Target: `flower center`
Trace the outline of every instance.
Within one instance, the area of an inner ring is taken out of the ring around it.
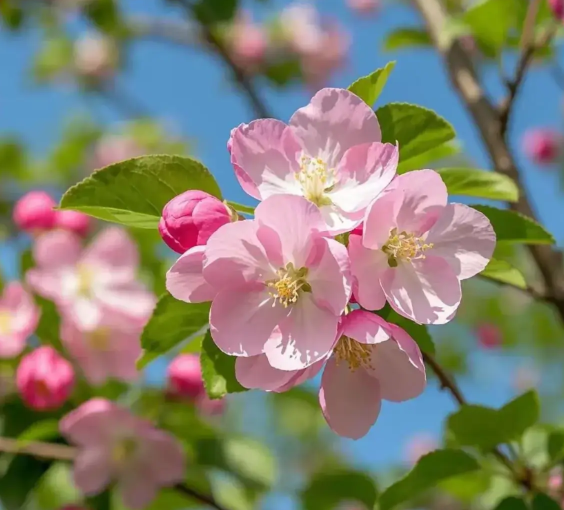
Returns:
[[[277,272],[278,277],[274,279],[267,281],[267,286],[271,289],[269,293],[274,299],[273,307],[278,302],[286,308],[290,305],[296,303],[299,297],[300,291],[311,292],[311,288],[306,279],[308,271],[308,269],[303,267],[296,270],[290,261],[284,268],[280,268]]]
[[[334,170],[328,169],[326,163],[322,160],[318,158],[313,158],[303,155],[300,161],[300,170],[295,176],[301,186],[305,198],[319,206],[328,205],[332,203],[329,197],[327,197],[326,192],[330,191],[334,183]]]
[[[348,337],[343,335],[339,340],[334,350],[334,353],[336,357],[337,365],[342,362],[347,362],[351,371],[355,371],[360,368],[369,369],[373,368],[371,364],[372,346],[360,343]]]
[[[4,310],[0,310],[0,334],[9,334],[11,330],[11,319],[10,312]]]
[[[101,327],[96,329],[88,334],[88,340],[89,344],[93,349],[103,351],[108,349],[109,339],[109,335],[110,331],[106,328]]]
[[[433,247],[433,243],[425,244],[424,240],[420,237],[416,237],[413,233],[408,233],[404,231],[398,233],[397,228],[391,230],[389,239],[381,249],[388,257],[388,263],[390,267],[397,267],[399,260],[405,260],[410,261],[425,258],[424,251]]]
[[[132,438],[123,438],[116,443],[113,447],[112,452],[112,460],[118,465],[124,465],[135,454],[138,445],[136,440]]]
[[[94,272],[92,268],[88,266],[83,264],[78,266],[77,270],[78,284],[78,289],[77,291],[79,295],[88,296],[91,294],[95,276]]]

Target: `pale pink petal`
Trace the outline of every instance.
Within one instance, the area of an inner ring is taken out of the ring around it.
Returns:
[[[210,314],[210,329],[215,343],[221,350],[228,354],[238,356],[254,356],[262,353],[266,343],[277,324],[290,313],[291,308],[285,308],[279,305],[273,306],[273,300],[265,287],[249,288],[238,290],[227,289],[219,292],[212,303]]]
[[[235,175],[245,172],[256,186],[259,194],[253,196],[258,199],[264,199],[273,194],[284,193],[300,193],[300,188],[294,176],[295,172],[299,171],[296,157],[300,148],[291,131],[283,122],[273,119],[261,119],[239,126],[232,135],[232,148],[231,157],[234,162],[235,160],[239,171]],[[245,190],[250,192],[250,187],[243,185],[245,181],[241,184]]]
[[[419,170],[405,173],[396,177],[398,188],[404,191],[404,200],[397,217],[397,225],[399,230],[420,235],[428,231],[439,218],[447,204],[448,195],[446,187],[439,174],[432,170]]]
[[[0,333],[0,358],[12,358],[18,356],[24,349],[26,345],[26,341],[27,337],[23,335],[19,334],[11,333]]]
[[[53,230],[40,235],[35,241],[33,247],[33,255],[36,265],[41,268],[52,271],[65,266],[73,266],[79,259],[82,249],[81,238],[70,232],[65,230]]]
[[[125,478],[120,480],[118,484],[124,504],[131,510],[141,510],[149,505],[156,497],[158,490],[157,485],[148,477],[147,468],[136,466],[127,475]]]
[[[246,388],[253,389],[261,389],[267,391],[276,390],[289,382],[296,374],[296,372],[290,371],[284,371],[273,368],[269,363],[266,355],[262,354],[261,355],[249,357],[240,357],[236,359],[235,370],[236,377],[239,383]]]
[[[195,246],[179,257],[179,258],[167,273],[166,278],[166,286],[171,295],[177,299],[191,303],[195,303],[211,301],[215,295],[215,290],[203,277],[203,266],[205,246]]]
[[[373,378],[364,370],[351,371],[347,363],[337,363],[333,355],[328,361],[323,374],[319,396],[320,404],[325,418],[331,429],[341,436],[356,439],[363,437],[370,429],[375,422],[380,412],[381,404],[380,387],[377,379]]]
[[[342,317],[342,334],[362,344],[379,344],[388,341],[391,337],[391,329],[389,324],[383,319],[373,313],[363,310],[357,309]]]
[[[136,281],[131,281],[130,283],[117,285],[110,287],[103,287],[95,290],[95,297],[97,301],[101,306],[104,314],[123,315],[123,317],[135,322],[134,326],[144,325],[151,315],[156,303],[156,298],[154,294],[146,289],[144,285]]]
[[[75,300],[61,305],[60,308],[62,315],[75,323],[82,330],[87,331],[95,329],[100,323],[103,316],[103,312],[102,308],[98,302],[88,297],[78,296]]]
[[[347,232],[349,232],[357,227],[362,222],[364,215],[364,211],[354,212],[346,212],[339,207],[334,202],[320,207],[320,211],[325,222],[328,233],[333,236]]]
[[[400,314],[420,324],[444,324],[452,319],[461,301],[461,290],[460,283],[454,272],[445,260],[437,257],[426,257],[428,258],[413,261],[412,263],[400,261],[397,267],[389,271],[385,272],[381,280],[382,287],[391,306]]]
[[[158,429],[151,429],[149,433],[145,435],[144,439],[148,444],[148,456],[144,459],[152,468],[152,480],[162,486],[169,486],[183,481],[185,466],[185,457],[181,446],[172,436]]]
[[[381,194],[367,209],[364,221],[363,232],[363,245],[367,248],[375,250],[380,249],[385,245],[389,238],[392,229],[397,227],[398,215],[404,201],[404,195],[402,190],[395,188]]]
[[[0,314],[4,311],[10,313],[10,327],[11,331],[24,337],[24,339],[31,335],[37,326],[39,318],[39,310],[30,294],[24,288],[18,281],[8,283],[0,300]]]
[[[301,370],[326,357],[331,350],[336,338],[338,317],[332,312],[317,305],[310,293],[302,293],[297,302],[292,306],[290,315],[284,320],[279,323],[279,331],[275,331],[264,347],[264,352],[267,356],[270,364],[275,368],[288,371]]]
[[[249,283],[266,280],[275,276],[274,268],[270,266],[265,250],[257,235],[259,224],[253,220],[245,220],[224,225],[210,237],[206,246],[204,258],[203,276],[208,283],[217,289],[241,287]]]
[[[338,168],[339,181],[332,191],[328,192],[329,198],[344,211],[351,212],[364,211],[375,198],[385,189],[395,176],[399,157],[398,147],[390,144],[372,143],[352,147],[345,153]]]
[[[381,133],[378,121],[372,109],[356,95],[344,89],[326,88],[321,90],[313,97],[308,105],[297,110],[290,120],[290,125],[301,142],[307,155],[323,159],[329,168],[336,168],[347,150],[356,145],[381,141]]]
[[[486,266],[492,257],[496,242],[496,235],[488,218],[480,212],[463,204],[449,204],[429,232],[426,238],[426,243],[433,243],[433,248],[427,252],[429,256],[437,256],[445,259],[460,279],[467,279],[481,272]]]
[[[318,256],[319,260],[315,265],[311,265],[308,274],[307,280],[312,290],[312,295],[317,303],[328,308],[339,316],[344,310],[350,298],[351,292],[351,284],[350,263],[346,247],[342,244],[332,239],[320,238],[316,240],[320,254]]]
[[[137,246],[124,229],[117,227],[109,227],[99,233],[85,251],[82,260],[83,263],[94,266],[103,266],[110,267],[123,273],[131,275],[131,279],[135,277],[139,263],[139,258]]]
[[[362,244],[362,238],[358,235],[351,235],[349,238],[348,251],[350,257],[351,271],[353,278],[353,292],[356,300],[363,307],[369,310],[378,310],[384,307],[386,301],[386,297],[380,283],[380,279],[389,268],[387,257],[382,251],[365,248]]]
[[[292,262],[296,268],[304,267],[312,249],[312,237],[318,235],[326,230],[325,223],[317,206],[302,197],[287,195],[277,195],[269,198],[260,203],[255,210],[255,218],[258,223],[272,229],[278,234],[284,263]]]
[[[276,393],[281,393],[287,391],[292,388],[299,385],[308,380],[312,379],[317,376],[317,375],[325,365],[326,359],[324,358],[319,361],[302,370],[295,372],[291,372],[294,374],[290,380],[284,385],[280,387],[275,390]]]
[[[79,490],[86,495],[94,495],[99,493],[111,483],[112,473],[112,467],[109,452],[104,445],[94,445],[79,450],[74,460],[73,473],[74,482]]]

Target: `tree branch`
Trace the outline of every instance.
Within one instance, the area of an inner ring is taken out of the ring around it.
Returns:
[[[446,13],[440,0],[413,0],[415,6],[421,13],[436,47],[443,58],[452,84],[472,116],[491,159],[495,170],[512,178],[520,187],[520,197],[518,202],[510,205],[511,209],[530,217],[535,218],[516,163],[507,141],[500,117],[500,113],[487,96],[477,76],[472,59],[458,40],[454,40],[448,45],[441,44],[440,35],[447,19]],[[564,271],[561,254],[549,246],[541,245],[530,245],[528,248],[538,268],[544,283],[546,299],[555,305],[564,323]]]

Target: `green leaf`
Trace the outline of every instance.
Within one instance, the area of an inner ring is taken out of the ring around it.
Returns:
[[[216,346],[212,339],[210,332],[208,331],[202,343],[202,348],[200,357],[202,369],[202,375],[206,392],[211,399],[220,399],[228,393],[241,392],[248,390],[240,385],[235,376],[235,365],[236,357],[225,354]]]
[[[332,510],[339,507],[341,503],[356,501],[371,509],[374,505],[377,497],[377,489],[374,480],[367,474],[359,471],[347,470],[333,472],[322,472],[314,475],[307,486],[301,494],[304,510]]]
[[[528,506],[525,501],[521,498],[514,496],[508,496],[501,501],[496,507],[495,510],[528,510]]]
[[[540,414],[538,398],[534,391],[529,391],[498,410],[478,405],[464,405],[456,412],[450,415],[447,422],[447,426],[461,446],[472,446],[480,448],[485,451],[492,449],[497,445],[519,439],[527,429],[537,422]]]
[[[209,303],[203,303],[191,304],[176,300],[169,294],[164,294],[159,300],[148,323],[145,327],[141,339],[141,344],[144,351],[143,357],[138,362],[138,369],[142,368],[150,361],[160,355],[165,353],[204,328],[209,323]]]
[[[232,510],[254,510],[256,507],[256,494],[236,479],[229,477],[220,477],[212,480],[213,493],[217,502],[225,508]]]
[[[377,69],[369,75],[360,78],[348,87],[348,90],[360,97],[365,103],[372,107],[377,100],[387,82],[388,78],[395,66],[396,62],[393,61],[388,63],[385,67]]]
[[[59,421],[56,419],[45,419],[36,422],[31,425],[18,436],[18,445],[23,448],[24,447],[31,442],[36,441],[41,441],[50,440],[59,437]]]
[[[35,295],[35,300],[41,311],[39,322],[35,332],[36,335],[40,340],[42,344],[51,346],[60,352],[63,352],[63,349],[60,338],[60,316],[54,303],[40,296]]]
[[[431,168],[440,161],[455,155],[459,153],[461,149],[459,144],[455,142],[448,142],[412,158],[399,162],[397,170],[398,175],[409,171],[427,168]]]
[[[33,496],[38,505],[41,510],[59,510],[70,504],[76,503],[82,499],[80,493],[74,484],[70,464],[61,462],[57,462],[52,464],[46,473],[41,478],[33,491]]]
[[[486,267],[479,275],[492,280],[517,287],[525,290],[528,286],[522,273],[516,268],[506,261],[492,258]]]
[[[477,460],[462,450],[449,449],[434,451],[420,458],[414,468],[401,480],[386,489],[382,494],[379,500],[379,510],[387,510],[399,504],[409,500],[426,490],[432,488],[438,483],[451,477],[478,470],[480,467]]]
[[[418,345],[422,352],[433,354],[435,353],[435,348],[434,343],[428,331],[426,326],[417,324],[401,316],[387,305],[382,311],[378,312],[380,316],[389,322],[397,325],[404,329],[415,341]]]
[[[512,179],[504,175],[494,172],[465,168],[446,168],[437,170],[447,187],[448,193],[452,195],[457,195],[470,196],[488,199],[512,202],[517,202],[519,195],[519,191],[517,186]]]
[[[227,204],[236,211],[240,213],[250,215],[254,215],[255,208],[251,206],[249,206],[231,201],[227,201]]]
[[[413,27],[414,28],[408,27],[406,28],[400,28],[390,31],[385,38],[383,43],[382,50],[385,51],[394,51],[402,49],[410,49],[414,47],[432,47],[432,40],[428,33],[425,29]]]
[[[503,210],[488,206],[478,205],[473,205],[472,207],[487,216],[493,226],[498,242],[502,242],[532,244],[555,244],[553,236],[534,220],[530,218],[510,210]]]
[[[180,156],[150,155],[119,162],[97,171],[67,191],[61,199],[60,208],[80,211],[100,219],[124,224],[129,226],[143,228],[157,228],[163,208],[171,199],[189,189],[200,189],[221,199],[220,189],[214,178],[202,164],[192,159]]]
[[[422,154],[451,140],[455,137],[455,132],[451,125],[444,119],[431,110],[416,105],[405,103],[391,103],[377,109],[376,114],[382,130],[382,141],[394,144],[399,143],[400,161],[409,159]]]
[[[194,5],[193,9],[196,16],[201,22],[207,25],[223,22],[228,22],[233,19],[237,8],[237,0],[200,0]]]
[[[544,493],[536,493],[532,501],[532,510],[561,510],[561,505],[548,495]]]
[[[547,440],[547,448],[549,456],[552,461],[556,461],[562,459],[564,456],[564,431],[558,430],[550,433]]]

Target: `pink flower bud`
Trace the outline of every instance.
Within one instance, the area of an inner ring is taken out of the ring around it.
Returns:
[[[232,221],[232,213],[224,203],[215,197],[199,190],[189,190],[174,198],[165,205],[159,225],[159,231],[164,241],[170,248],[178,253],[184,253],[192,247],[206,244],[210,236],[222,226]]]
[[[13,213],[13,220],[17,227],[26,232],[32,232],[52,229],[55,222],[56,211],[52,208],[56,207],[56,203],[50,195],[43,191],[31,191],[26,194],[16,202]]]
[[[502,337],[500,329],[496,325],[489,323],[485,323],[478,326],[476,332],[478,339],[479,345],[484,348],[489,349],[499,347],[502,343]]]
[[[74,373],[70,363],[49,346],[43,346],[36,349],[22,359],[18,367],[16,375],[16,383],[23,400],[29,407],[41,411],[57,409],[62,406],[69,396],[74,386]]]
[[[347,0],[348,5],[350,9],[361,15],[366,15],[371,14],[377,11],[380,6],[379,0]]]
[[[170,364],[168,368],[168,378],[169,388],[175,396],[179,396],[194,400],[201,396],[205,392],[202,377],[200,361],[199,357],[194,354],[181,354],[174,359]]]
[[[64,210],[62,211],[57,211],[55,219],[55,227],[72,232],[82,237],[86,236],[90,228],[91,222],[90,217],[85,214],[76,211],[68,210]]]
[[[84,37],[76,42],[74,54],[74,62],[77,73],[87,78],[102,79],[110,77],[113,73],[117,65],[117,50],[114,44],[109,38],[94,35]]]
[[[528,132],[524,138],[524,149],[527,156],[534,162],[540,165],[549,165],[555,162],[561,152],[562,142],[562,138],[560,134],[549,129],[536,129]]]
[[[143,155],[143,150],[135,140],[127,136],[109,135],[105,135],[98,141],[94,150],[92,165],[95,168],[102,168],[115,163]]]
[[[264,30],[259,26],[253,23],[248,13],[240,13],[233,24],[229,40],[230,50],[234,59],[239,66],[248,70],[252,70],[263,61],[267,50],[268,40]]]
[[[562,21],[564,21],[564,0],[548,0],[549,5],[555,17]]]

